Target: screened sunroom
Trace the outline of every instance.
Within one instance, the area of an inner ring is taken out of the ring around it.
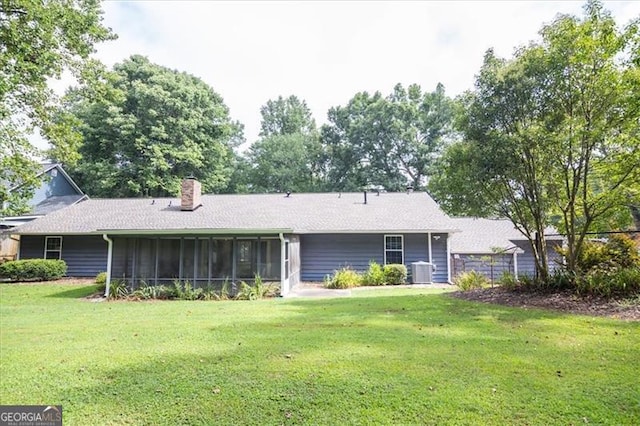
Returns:
[[[133,289],[145,283],[146,285],[171,284],[174,280],[187,281],[198,287],[210,286],[219,287],[223,282],[252,281],[257,274],[265,281],[281,281],[282,269],[288,270],[288,242],[282,248],[279,236],[256,236],[250,237],[212,236],[113,236],[113,248],[111,280],[121,279],[126,280]],[[283,268],[282,255],[284,250],[286,268]]]

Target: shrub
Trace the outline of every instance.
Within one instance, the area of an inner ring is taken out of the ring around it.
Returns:
[[[380,265],[374,261],[370,261],[369,268],[362,278],[362,284],[367,285],[375,286],[382,285],[386,285],[385,277],[384,268]]]
[[[101,272],[96,275],[95,282],[96,283],[98,292],[104,293],[104,292],[106,288],[106,282],[107,276],[106,272]]]
[[[576,279],[575,274],[569,271],[563,269],[559,269],[554,271],[549,277],[549,279],[545,282],[538,280],[533,282],[539,287],[537,289],[544,292],[544,291],[549,292],[560,291],[574,288]]]
[[[231,284],[229,280],[225,279],[221,287],[221,289],[219,293],[219,299],[222,300],[228,300],[230,296],[230,290]]]
[[[609,271],[595,270],[587,274],[576,281],[576,291],[582,295],[589,295],[605,297],[620,296],[635,296],[640,294],[640,267],[634,267],[630,268],[622,268]]]
[[[490,282],[485,276],[473,270],[468,272],[465,272],[457,276],[454,280],[454,284],[459,287],[463,291],[468,291],[468,290],[481,288],[489,286]]]
[[[236,294],[236,299],[243,300],[253,300],[262,299],[270,295],[274,295],[273,286],[264,283],[260,276],[256,275],[254,279],[254,284],[250,285],[243,281],[240,282],[240,288],[237,295]]]
[[[516,279],[514,275],[506,271],[504,271],[499,279],[498,278],[497,284],[506,289],[510,290],[514,290],[520,287],[520,282]]]
[[[360,274],[349,267],[345,267],[341,269],[336,271],[335,271],[333,276],[326,280],[325,281],[326,287],[334,289],[344,289],[359,286],[362,282],[362,277]]]
[[[609,238],[605,246],[608,255],[617,266],[624,268],[640,267],[640,254],[634,240],[625,234],[612,234]]]
[[[10,261],[0,264],[0,278],[8,278],[13,281],[39,281],[59,279],[65,275],[67,270],[67,265],[63,260],[45,259],[27,259],[23,260]]]
[[[150,285],[143,283],[140,287],[131,293],[130,296],[134,298],[147,300],[150,299],[170,299],[174,297],[175,293],[172,289],[164,285]]]
[[[407,275],[407,269],[405,265],[401,264],[388,264],[383,267],[384,275],[384,282],[391,285],[398,285],[406,283]]]
[[[110,283],[109,292],[109,299],[119,299],[127,297],[129,293],[129,291],[125,281],[121,280],[115,280]]]
[[[203,291],[201,288],[197,288],[193,287],[189,280],[182,282],[179,280],[174,280],[175,298],[182,300],[196,300],[200,298]]]
[[[590,241],[585,242],[577,262],[577,268],[585,274],[595,269],[608,270],[620,268],[640,267],[640,254],[634,240],[624,234],[612,234],[606,243]]]

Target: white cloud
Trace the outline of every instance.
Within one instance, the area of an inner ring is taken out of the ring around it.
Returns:
[[[543,24],[551,22],[558,13],[581,14],[582,1],[521,1],[385,2],[379,1],[327,2],[243,2],[123,1],[104,3],[105,23],[119,35],[119,39],[99,46],[97,56],[110,66],[136,53],[147,55],[153,62],[193,74],[203,79],[222,95],[233,117],[244,124],[248,143],[256,140],[260,122],[259,108],[269,99],[293,94],[307,101],[318,123],[325,123],[327,110],[332,106],[343,105],[358,91],[389,93],[396,83],[418,83],[426,90],[432,90],[441,81],[451,96],[473,87],[474,74],[479,70],[485,50],[492,47],[501,56],[510,56],[516,47],[535,39]],[[640,15],[640,1],[609,1],[604,3],[621,25]]]

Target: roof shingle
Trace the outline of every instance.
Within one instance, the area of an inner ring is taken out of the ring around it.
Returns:
[[[456,225],[427,193],[368,193],[365,205],[363,193],[320,193],[294,194],[208,195],[202,195],[202,206],[193,211],[181,211],[179,198],[145,199],[90,199],[55,212],[15,229],[18,234],[73,234],[122,232],[165,233],[225,233],[256,231],[307,233],[374,232],[443,232],[456,231]]]

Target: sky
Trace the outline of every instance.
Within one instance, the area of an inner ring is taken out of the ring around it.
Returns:
[[[560,13],[582,15],[583,1],[253,1],[111,1],[103,2],[104,23],[118,35],[118,39],[98,45],[95,56],[110,67],[134,54],[143,54],[155,63],[192,74],[202,79],[223,97],[232,118],[244,124],[247,146],[258,138],[260,123],[260,107],[270,99],[294,95],[306,101],[319,125],[325,123],[329,108],[346,104],[359,91],[390,93],[397,82],[406,86],[416,82],[425,91],[433,91],[439,82],[444,84],[447,95],[454,96],[473,88],[474,76],[479,70],[485,51],[492,47],[499,56],[510,57],[515,48],[539,39],[538,31]],[[620,26],[640,15],[640,1],[604,1]],[[67,84],[63,81],[51,83],[59,93]]]

